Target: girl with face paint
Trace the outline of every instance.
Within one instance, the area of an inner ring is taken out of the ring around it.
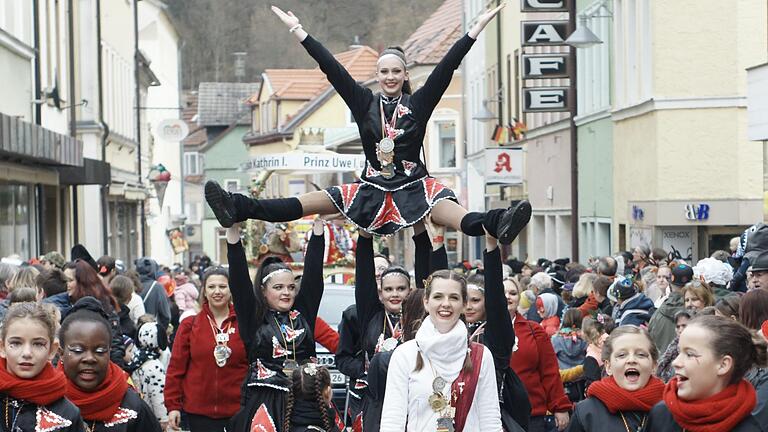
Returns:
[[[160,432],[164,429],[155,417],[153,411],[135,390],[129,386],[127,374],[118,366],[110,361],[111,327],[99,301],[91,297],[84,297],[76,303],[64,321],[60,330],[61,354],[62,367],[67,380],[66,396],[79,408],[85,424],[85,430],[89,432]]]
[[[449,227],[472,236],[483,236],[488,232],[504,244],[511,243],[528,222],[532,211],[529,201],[521,201],[507,209],[495,209],[485,213],[469,212],[458,204],[454,192],[429,175],[421,156],[428,120],[451,82],[454,73],[480,33],[505,5],[498,7],[480,15],[468,33],[459,39],[436,66],[420,88],[411,93],[405,55],[402,49],[388,48],[380,53],[375,72],[381,91],[376,93],[360,85],[328,51],[305,31],[295,15],[273,6],[272,10],[319,65],[331,84],[348,106],[358,126],[366,162],[358,183],[341,185],[291,198],[254,200],[239,194],[230,194],[214,181],[207,182],[205,188],[206,200],[221,224],[226,227],[249,218],[274,222],[294,220],[306,215],[340,212],[366,232],[379,235],[389,235],[418,222],[430,213],[437,224]]]

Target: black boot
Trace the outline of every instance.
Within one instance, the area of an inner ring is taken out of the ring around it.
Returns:
[[[226,191],[215,180],[210,180],[205,183],[204,192],[205,198],[209,206],[222,227],[229,228],[236,222],[236,210],[232,194]]]
[[[234,223],[252,219],[256,219],[269,222],[286,222],[298,219],[303,216],[303,209],[300,201],[296,198],[265,199],[261,200],[253,199],[241,194],[233,194],[226,191],[215,181],[210,180],[205,183],[205,197],[207,202],[220,224],[226,228],[231,227]]]
[[[486,214],[479,212],[469,212],[462,218],[461,225],[461,231],[466,235],[476,237],[485,235],[485,231],[483,225],[483,221]]]
[[[529,222],[532,214],[532,208],[530,204],[527,200],[521,200],[506,210],[500,209],[496,209],[486,212],[483,225],[488,233],[492,236],[498,239],[499,243],[504,244],[511,244]]]

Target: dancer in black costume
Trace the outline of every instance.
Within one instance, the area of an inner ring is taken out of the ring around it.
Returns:
[[[304,46],[350,109],[358,126],[367,162],[359,182],[337,186],[291,198],[257,200],[224,191],[216,181],[207,181],[205,188],[206,200],[221,224],[226,227],[249,218],[274,222],[294,220],[306,215],[340,212],[364,231],[379,235],[390,235],[421,220],[429,213],[435,222],[473,236],[482,236],[488,232],[504,244],[511,242],[527,224],[531,215],[531,205],[525,200],[508,209],[495,209],[484,213],[468,212],[457,203],[454,193],[429,175],[421,156],[426,128],[429,118],[451,81],[453,74],[479,34],[504,6],[502,5],[481,15],[471,30],[458,40],[434,69],[422,87],[411,94],[405,56],[401,49],[391,48],[382,51],[377,64],[377,77],[382,90],[379,94],[359,85],[328,51],[305,31],[295,15],[273,6],[272,9]]]
[[[296,286],[293,273],[279,258],[271,257],[263,261],[252,284],[250,280],[244,249],[240,241],[239,226],[235,225],[227,229],[228,255],[231,291],[241,336],[247,352],[250,365],[242,391],[241,409],[233,418],[230,430],[237,432],[250,431],[252,418],[262,406],[262,419],[268,416],[274,424],[278,432],[282,430],[286,397],[290,387],[289,376],[295,368],[316,356],[314,333],[315,322],[324,288],[323,279],[323,259],[324,249],[323,218],[318,218],[314,223],[312,236],[308,243],[300,291]]]

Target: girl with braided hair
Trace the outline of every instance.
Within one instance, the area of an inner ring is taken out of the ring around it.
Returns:
[[[423,143],[430,116],[450,83],[454,73],[480,33],[505,5],[498,7],[481,14],[470,31],[456,42],[434,69],[421,88],[411,93],[405,55],[402,49],[388,48],[380,54],[377,64],[376,75],[382,91],[376,93],[358,84],[332,54],[305,31],[295,15],[273,6],[272,10],[298,39],[348,106],[358,126],[366,161],[359,182],[332,187],[290,198],[255,200],[240,194],[230,194],[214,181],[208,181],[205,186],[206,200],[222,226],[227,227],[236,222],[253,219],[275,222],[295,220],[307,215],[340,212],[364,231],[378,235],[391,235],[420,221],[430,214],[437,224],[449,227],[471,236],[483,236],[488,232],[504,244],[511,243],[531,218],[531,204],[525,200],[508,209],[494,209],[485,213],[469,212],[458,204],[454,192],[430,176],[422,159]]]
[[[336,421],[336,411],[331,404],[332,391],[329,371],[325,368],[319,366],[315,363],[307,363],[293,371],[291,378],[291,390],[287,397],[283,430],[287,432],[306,432],[310,431],[333,432],[339,432],[340,428]]]

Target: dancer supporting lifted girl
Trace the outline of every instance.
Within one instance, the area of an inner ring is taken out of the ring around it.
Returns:
[[[504,244],[511,243],[530,220],[531,208],[529,201],[521,201],[509,209],[495,209],[484,213],[468,212],[457,203],[454,192],[430,177],[421,156],[427,123],[432,113],[451,81],[453,74],[479,34],[504,6],[502,5],[480,16],[471,30],[456,42],[432,72],[421,88],[411,93],[404,52],[399,48],[387,48],[379,55],[376,74],[381,90],[379,94],[359,85],[329,51],[306,32],[295,15],[273,6],[272,10],[286,25],[317,63],[351,111],[358,126],[367,162],[359,182],[337,186],[291,198],[253,200],[241,194],[230,194],[214,181],[208,181],[205,186],[206,200],[222,226],[228,227],[237,222],[253,219],[275,222],[296,220],[306,215],[340,213],[370,234],[390,235],[421,220],[430,212],[435,223],[452,228],[471,236],[483,236],[487,232]]]

